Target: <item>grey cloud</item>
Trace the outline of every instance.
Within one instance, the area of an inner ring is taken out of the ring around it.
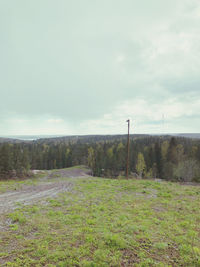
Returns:
[[[167,80],[163,83],[165,87],[168,90],[177,94],[186,94],[186,96],[194,95],[196,97],[200,97],[200,78],[198,77],[184,77],[184,79],[171,79]]]
[[[8,118],[15,114],[20,117],[26,116],[30,118],[49,114],[77,124],[82,121],[98,118],[107,113],[111,113],[113,108],[125,100],[139,97],[154,102],[171,95],[191,91],[197,92],[199,82],[197,78],[199,71],[197,69],[196,77],[185,65],[183,74],[178,78],[173,76],[171,71],[164,67],[164,61],[161,56],[155,61],[148,57],[149,46],[153,48],[154,38],[158,38],[162,32],[190,32],[195,24],[197,32],[200,19],[191,17],[197,5],[197,1],[177,0],[163,1],[159,0],[143,1],[129,0],[76,1],[60,0],[11,1],[1,0],[0,5],[0,71],[1,75],[0,84],[1,103],[0,112]],[[173,61],[174,73],[176,72],[176,61]],[[183,21],[187,18],[187,24]],[[159,74],[163,67],[163,73]]]

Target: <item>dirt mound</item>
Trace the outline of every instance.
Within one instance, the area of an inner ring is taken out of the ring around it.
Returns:
[[[91,172],[90,170],[85,168],[86,169],[82,168],[68,168],[66,169],[61,169],[53,172],[48,176],[50,177],[54,177],[58,176],[71,178],[86,177],[91,176]]]

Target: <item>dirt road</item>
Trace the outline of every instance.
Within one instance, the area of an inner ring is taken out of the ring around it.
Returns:
[[[63,169],[51,172],[52,171],[48,171],[46,176],[38,180],[35,184],[31,185],[25,185],[18,189],[4,193],[0,194],[0,214],[6,213],[16,208],[21,204],[28,205],[42,200],[46,198],[53,198],[59,193],[69,191],[72,189],[73,184],[73,180],[68,181],[68,179],[60,179],[65,177],[70,178],[74,178],[89,177],[89,171],[82,169],[78,168],[76,169],[70,168],[68,169]]]

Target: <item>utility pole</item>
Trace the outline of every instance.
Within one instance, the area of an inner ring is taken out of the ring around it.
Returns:
[[[127,159],[126,174],[126,178],[128,179],[129,165],[129,157],[130,143],[129,128],[130,130],[130,120],[129,119],[125,122],[128,122],[128,129],[127,144]]]

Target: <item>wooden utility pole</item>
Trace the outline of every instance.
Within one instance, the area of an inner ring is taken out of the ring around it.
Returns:
[[[125,122],[128,122],[128,129],[127,144],[127,159],[126,172],[126,176],[128,180],[129,166],[129,157],[130,143],[129,128],[130,130],[130,120],[129,119]]]

